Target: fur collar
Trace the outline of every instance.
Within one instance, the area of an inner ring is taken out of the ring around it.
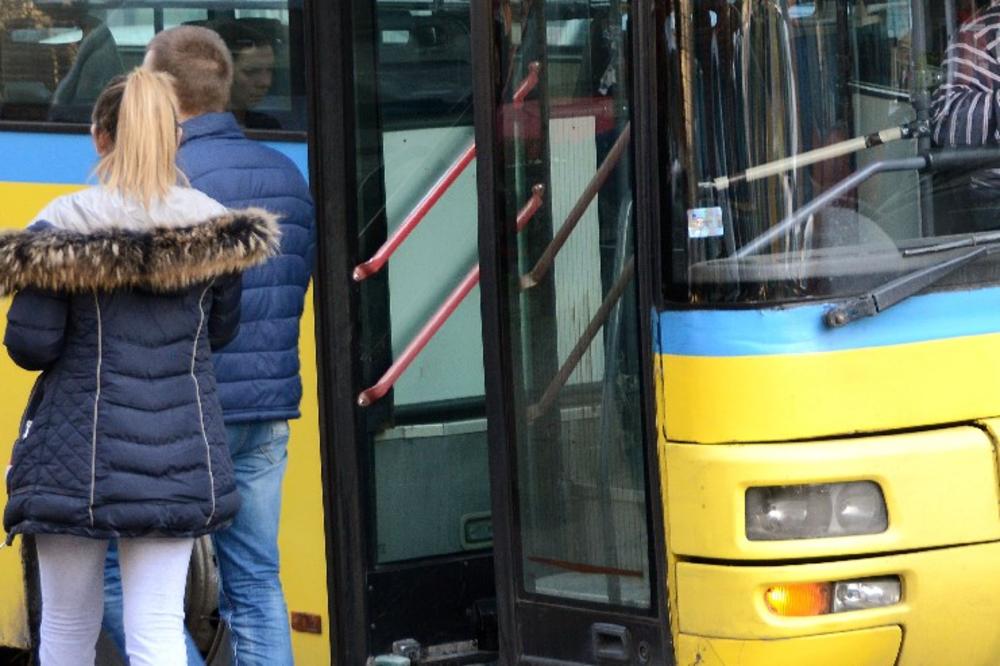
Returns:
[[[60,230],[47,226],[42,228],[0,233],[0,296],[30,287],[62,292],[104,291],[125,288],[137,288],[160,292],[176,291],[229,273],[240,272],[265,261],[278,252],[280,233],[276,216],[261,209],[250,209],[233,211],[192,226],[168,228],[160,227],[141,232],[109,228],[85,234]]]

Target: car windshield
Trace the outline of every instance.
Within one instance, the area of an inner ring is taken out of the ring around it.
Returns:
[[[859,0],[685,0],[666,25],[669,112],[666,121],[673,168],[663,170],[670,204],[666,290],[671,299],[695,303],[753,303],[835,298],[857,294],[899,276],[948,258],[948,252],[921,253],[912,249],[1000,228],[1000,0],[893,0],[878,3]],[[983,257],[942,280],[938,286],[994,281],[1000,256],[984,252]],[[975,162],[932,157],[970,150],[979,154]],[[982,155],[997,148],[996,167]]]

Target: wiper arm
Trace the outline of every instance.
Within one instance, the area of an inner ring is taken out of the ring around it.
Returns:
[[[912,157],[876,161],[835,184],[804,206],[791,214],[774,227],[763,233],[735,253],[734,258],[743,258],[755,254],[775,240],[808,220],[812,215],[824,209],[844,195],[877,174],[888,172],[913,170],[927,172],[957,167],[988,166],[1000,165],[1000,149],[995,148],[949,149],[935,151]]]
[[[925,288],[939,281],[959,269],[996,250],[994,247],[980,246],[958,256],[914,271],[892,280],[863,295],[852,299],[827,311],[822,318],[828,327],[837,328],[866,317],[874,316],[918,293]]]
[[[910,248],[903,251],[903,256],[908,257],[936,253],[958,249],[965,247],[976,247],[984,245],[988,245],[1000,241],[1000,231],[992,231],[990,232],[973,233],[954,240],[945,241],[925,246]]]

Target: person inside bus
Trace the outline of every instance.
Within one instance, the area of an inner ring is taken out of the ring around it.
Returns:
[[[228,206],[257,206],[279,215],[282,237],[279,255],[244,274],[240,332],[232,342],[214,354],[216,377],[236,479],[244,504],[230,527],[213,536],[221,583],[220,612],[230,629],[236,662],[244,666],[293,664],[288,615],[279,576],[278,528],[291,419],[298,418],[302,392],[298,345],[301,315],[312,271],[315,240],[314,209],[308,185],[294,162],[276,150],[246,138],[232,114],[226,111],[233,74],[232,58],[219,34],[200,26],[180,26],[158,33],[148,45],[145,66],[172,75],[179,100],[179,117],[182,136],[177,163],[194,187]],[[113,553],[107,562],[105,627],[120,645],[120,591]],[[201,663],[197,651],[189,648],[189,664]]]
[[[239,325],[240,271],[261,262],[277,249],[279,231],[274,217],[260,211],[233,211],[188,185],[174,163],[178,145],[175,96],[168,76],[140,69],[112,82],[98,98],[93,114],[92,136],[100,158],[96,171],[99,185],[54,200],[39,213],[30,229],[0,237],[1,292],[17,291],[8,314],[4,343],[11,358],[24,369],[42,372],[28,401],[9,470],[4,526],[9,542],[18,534],[35,535],[42,602],[39,654],[41,666],[93,666],[103,610],[103,569],[109,540],[118,540],[125,602],[125,646],[131,666],[184,663],[184,591],[194,539],[232,522],[240,504],[210,352],[234,338]]]
[[[80,12],[74,23],[80,27],[82,38],[78,45],[73,63],[66,75],[59,83],[53,94],[48,115],[49,120],[59,122],[86,122],[97,97],[110,80],[125,70],[114,36],[106,23],[88,14],[89,7],[82,5],[69,5]]]
[[[932,141],[938,147],[1000,146],[1000,30],[1000,0],[994,0],[962,24],[947,50],[942,65],[946,72],[945,82],[935,91],[932,100]],[[1000,203],[1000,170],[988,169],[936,178],[935,185],[946,209],[963,214],[948,216],[952,227],[940,231],[951,232],[979,231],[997,228],[1000,224],[997,218],[997,207]]]
[[[240,124],[247,128],[262,129],[281,129],[281,123],[274,117],[257,108],[269,93],[273,84],[276,59],[274,41],[261,30],[257,30],[246,18],[207,25],[222,37],[230,51],[233,61],[233,83],[229,108]]]

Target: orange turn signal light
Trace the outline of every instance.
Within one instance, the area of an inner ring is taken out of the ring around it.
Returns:
[[[833,585],[829,583],[803,583],[801,584],[785,584],[770,586],[765,593],[765,602],[770,611],[780,616],[791,617],[805,617],[829,614],[832,610]]]

